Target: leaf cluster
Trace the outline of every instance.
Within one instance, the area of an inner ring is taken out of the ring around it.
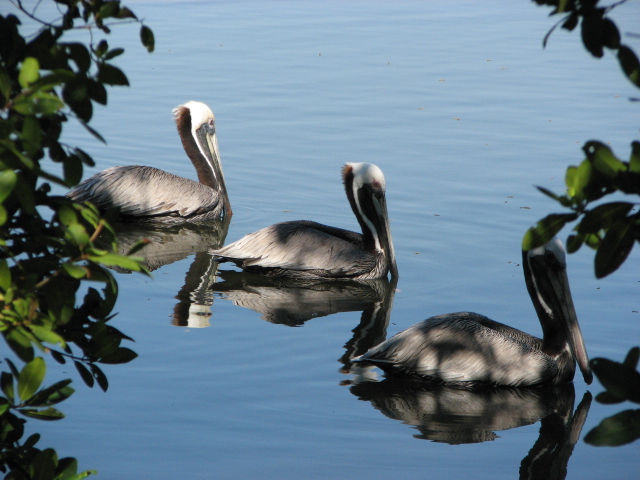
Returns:
[[[603,57],[605,48],[616,52],[616,56],[621,68],[628,79],[636,86],[640,88],[640,61],[633,50],[621,42],[621,37],[618,27],[607,15],[611,10],[628,0],[623,0],[605,7],[598,6],[599,0],[533,0],[540,5],[554,6],[554,8],[550,15],[563,15],[562,19],[552,27],[542,41],[545,47],[552,32],[560,25],[564,29],[572,31],[579,25],[583,44],[589,53],[597,58]]]
[[[596,395],[596,400],[604,404],[616,404],[626,401],[640,403],[640,373],[637,369],[640,352],[640,347],[633,347],[628,353],[625,359],[622,363],[603,358],[595,358],[590,362],[594,372],[606,390]],[[616,446],[630,443],[640,438],[640,409],[630,409],[618,413],[610,417],[606,418],[586,435],[585,442],[597,446]]]
[[[616,157],[607,145],[596,141],[589,141],[582,147],[587,157],[577,166],[569,166],[566,171],[565,182],[567,189],[565,195],[558,195],[542,187],[537,187],[541,192],[557,201],[561,206],[570,209],[572,213],[549,214],[527,231],[523,239],[523,249],[528,250],[538,247],[553,238],[566,224],[579,220],[567,240],[567,249],[571,254],[585,244],[596,250],[595,259],[595,276],[600,279],[615,271],[625,261],[636,241],[640,242],[640,214],[637,202],[617,201],[602,203],[592,208],[593,203],[605,196],[618,192],[629,195],[640,195],[640,142],[634,141],[630,158],[628,162],[623,161]]]
[[[71,395],[70,378],[41,389],[46,371],[44,358],[49,356],[59,363],[72,362],[85,384],[107,390],[109,381],[99,364],[127,363],[137,356],[121,342],[133,340],[109,324],[118,293],[118,285],[109,269],[114,266],[149,274],[139,258],[131,255],[144,244],[136,245],[129,255],[118,254],[115,232],[94,206],[74,204],[64,197],[52,195],[52,184],[67,188],[81,181],[84,166],[95,164],[90,155],[81,149],[67,144],[62,137],[63,126],[74,118],[101,142],[104,138],[89,125],[96,105],[107,105],[107,87],[128,85],[128,78],[113,62],[125,49],[111,47],[103,36],[109,34],[112,26],[123,22],[140,24],[141,43],[151,52],[154,47],[153,32],[119,1],[89,0],[53,0],[62,16],[53,23],[38,18],[37,5],[28,11],[19,0],[12,0],[16,10],[15,14],[0,15],[0,332],[7,345],[24,366],[20,370],[9,359],[0,371],[0,470],[9,472],[7,478],[84,478],[89,472],[77,474],[75,459],[58,459],[53,449],[36,449],[37,435],[20,444],[25,417],[53,420],[64,416],[54,406]],[[82,29],[89,37],[86,43],[65,41],[64,34],[73,29]],[[21,19],[28,18],[39,26],[36,32],[24,33]],[[48,171],[51,166],[60,168],[62,175]]]

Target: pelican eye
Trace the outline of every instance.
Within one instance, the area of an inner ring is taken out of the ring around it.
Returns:
[[[371,184],[374,189],[379,189],[381,188],[381,184],[378,180],[374,180]]]

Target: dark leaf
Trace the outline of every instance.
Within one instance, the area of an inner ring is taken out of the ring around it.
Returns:
[[[94,364],[90,365],[93,375],[101,389],[106,392],[108,388],[108,380],[106,376],[100,368]]]
[[[638,362],[640,358],[640,347],[635,347],[631,348],[622,364],[630,368],[635,369],[637,368]]]
[[[580,234],[570,235],[567,240],[567,252],[571,254],[577,252],[580,248],[584,242],[584,236]]]
[[[106,89],[104,85],[92,79],[88,79],[87,86],[87,92],[90,98],[98,103],[102,105],[107,105],[107,93]]]
[[[71,379],[65,379],[41,390],[31,397],[26,404],[32,406],[49,406],[63,401],[74,393],[74,389],[67,386],[71,383]]]
[[[91,65],[91,57],[89,51],[86,46],[80,43],[70,43],[66,45],[67,49],[71,58],[76,64],[81,72],[86,73],[89,69]]]
[[[64,356],[59,352],[54,350],[50,350],[50,353],[52,357],[57,363],[64,364],[66,363],[66,360]]]
[[[596,278],[603,278],[618,269],[621,264],[625,261],[633,246],[636,239],[636,235],[634,226],[632,222],[625,219],[616,223],[608,230],[598,248],[595,257],[595,272]]]
[[[128,80],[125,74],[118,68],[112,65],[106,63],[102,63],[99,67],[98,77],[97,78],[98,82],[110,85],[115,85],[128,86],[129,84]]]
[[[78,361],[74,361],[74,364],[85,384],[90,387],[93,387],[94,383],[94,378],[87,368],[81,363]]]
[[[140,36],[142,44],[146,47],[149,53],[153,52],[155,47],[155,40],[154,35],[151,29],[143,24],[140,31]]]
[[[596,446],[618,446],[628,444],[640,438],[640,410],[626,410],[615,415],[604,419],[600,424],[589,432],[584,439],[586,443]]]
[[[630,157],[629,166],[629,171],[631,172],[640,174],[640,142],[635,141],[631,143],[632,148],[632,152]]]
[[[100,359],[100,363],[111,364],[118,364],[127,363],[135,359],[138,355],[132,350],[128,348],[124,347],[119,347],[116,351]]]
[[[122,48],[116,48],[112,50],[108,51],[104,57],[105,60],[110,60],[124,53],[125,50]]]
[[[620,44],[620,34],[617,27],[614,22],[607,18],[604,18],[602,25],[602,39],[605,46],[610,49],[615,49],[619,48]]]
[[[103,143],[107,143],[105,139],[95,130],[91,127],[85,122],[81,120],[78,122],[87,129],[92,135]]]
[[[587,13],[583,18],[581,32],[583,43],[586,49],[595,57],[600,58],[603,56],[603,42],[602,35],[603,13],[601,9],[596,9]]]
[[[132,18],[137,20],[137,17],[129,8],[122,6],[119,11],[117,15],[118,18],[123,19],[128,18]]]
[[[13,402],[15,397],[13,376],[8,372],[2,371],[0,374],[0,386],[4,395],[9,401]]]
[[[599,206],[590,211],[586,212],[577,227],[578,232],[583,233],[596,233],[603,229],[609,228],[612,224],[625,218],[628,213],[635,205],[628,202],[610,202]]]
[[[610,393],[621,399],[626,399],[640,404],[640,373],[634,369],[624,364],[605,358],[593,358],[590,363],[594,373],[600,382],[606,389]]]
[[[579,18],[579,14],[576,12],[572,12],[566,19],[562,24],[562,28],[565,29],[569,31],[573,31],[577,25],[578,23]]]
[[[67,185],[77,185],[81,181],[83,172],[83,168],[81,158],[75,154],[71,154],[63,164],[64,179]]]
[[[618,55],[617,55],[621,68],[632,83],[638,87],[640,87],[640,62],[635,54],[631,49],[624,45],[621,45],[618,50]]]

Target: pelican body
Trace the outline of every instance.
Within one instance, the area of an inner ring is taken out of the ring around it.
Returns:
[[[419,377],[432,382],[471,387],[477,385],[528,386],[543,384],[559,384],[573,380],[576,360],[587,384],[592,382],[592,374],[588,364],[588,357],[572,300],[567,275],[564,249],[558,239],[554,239],[542,247],[523,253],[523,268],[527,287],[542,327],[543,339],[538,338],[475,313],[461,312],[432,317],[405,330],[378,345],[353,361],[376,365],[390,375],[398,374]]]
[[[195,167],[199,182],[184,178],[153,167],[145,166],[120,166],[109,168],[92,176],[67,193],[67,197],[76,202],[90,201],[101,210],[118,209],[120,220],[145,220],[161,222],[179,222],[204,221],[221,218],[232,213],[223,174],[215,127],[215,118],[209,107],[200,102],[191,101],[177,107],[173,111],[174,120],[185,151]]]
[[[385,192],[385,181],[382,171],[375,165],[367,163],[347,163],[342,170],[343,183],[352,209],[362,229],[362,234],[310,221],[290,221],[275,224],[245,236],[237,241],[212,252],[221,261],[233,262],[244,270],[277,277],[289,277],[303,279],[343,279],[358,280],[384,278],[390,271],[392,278],[398,275],[387,210]]]

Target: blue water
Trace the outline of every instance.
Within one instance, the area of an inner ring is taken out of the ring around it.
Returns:
[[[171,108],[190,99],[205,101],[216,114],[218,137],[234,213],[226,241],[278,221],[306,218],[348,229],[358,229],[340,183],[340,169],[346,161],[372,161],[383,169],[400,278],[386,330],[388,336],[433,314],[473,310],[537,335],[539,326],[525,288],[520,263],[520,241],[528,226],[557,207],[532,186],[538,185],[562,192],[565,167],[582,161],[581,144],[594,138],[608,143],[621,158],[629,158],[630,142],[638,137],[638,106],[627,99],[639,94],[623,76],[612,54],[596,61],[582,48],[578,32],[555,31],[544,51],[540,43],[555,20],[531,2],[295,2],[139,1],[129,5],[156,33],[156,52],[149,56],[138,43],[137,27],[118,27],[110,42],[128,50],[116,63],[128,74],[132,87],[110,90],[109,107],[97,110],[93,126],[107,138],[107,147],[92,141],[81,128],[68,128],[68,140],[93,153],[98,169],[120,164],[148,164],[195,179],[171,121]],[[187,318],[174,313],[191,267],[207,270],[206,255],[189,253],[202,248],[194,246],[179,260],[155,270],[151,280],[137,275],[118,275],[121,291],[113,324],[135,339],[139,358],[125,366],[105,367],[111,385],[107,394],[84,387],[72,367],[52,374],[73,376],[77,393],[60,407],[68,417],[57,424],[37,424],[44,443],[79,459],[81,468],[97,468],[102,478],[424,478],[517,478],[521,462],[539,438],[541,422],[500,430],[493,441],[458,445],[429,441],[411,422],[395,420],[351,392],[352,375],[341,361],[366,308],[354,301],[335,314],[287,324],[264,321],[263,313],[234,304],[230,294],[200,292],[201,328],[174,326]],[[620,359],[640,339],[638,251],[634,251],[622,269],[603,281],[593,279],[592,252],[582,251],[568,257],[573,296],[590,356]],[[593,448],[579,439],[569,460],[567,478],[638,478],[637,444],[618,448]],[[634,31],[640,23],[638,2],[631,2],[612,14],[622,32]],[[582,436],[605,417],[629,406],[608,407],[592,402]],[[587,387],[579,376],[575,382],[575,409],[587,390],[595,396],[601,389],[597,382]],[[272,292],[261,291],[254,299],[265,301]],[[639,52],[637,38],[624,38]],[[341,297],[324,296],[338,305]]]

